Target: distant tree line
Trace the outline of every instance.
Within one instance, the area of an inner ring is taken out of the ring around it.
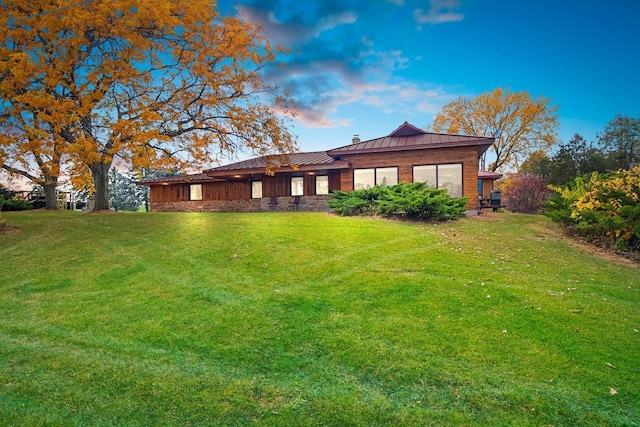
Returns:
[[[588,142],[580,135],[576,133],[568,142],[561,143],[553,153],[549,154],[543,151],[538,151],[529,156],[519,169],[519,173],[527,173],[542,176],[548,184],[557,185],[566,184],[578,177],[595,172],[604,173],[609,171],[628,170],[640,164],[640,119],[618,115],[607,125],[602,133],[598,133],[595,141]]]

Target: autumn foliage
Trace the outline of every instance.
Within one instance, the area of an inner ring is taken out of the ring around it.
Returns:
[[[434,119],[433,131],[478,136],[491,136],[497,138],[489,151],[490,158],[496,158],[486,167],[492,172],[507,166],[518,167],[530,153],[551,147],[556,139],[556,128],[558,124],[557,112],[558,106],[553,106],[548,98],[542,97],[534,98],[527,91],[519,92],[498,88],[490,92],[486,92],[474,98],[468,97],[461,97],[444,106]]]
[[[623,251],[640,251],[640,166],[627,171],[622,170],[608,174],[593,173],[590,177],[577,178],[570,185],[559,187],[553,187],[555,194],[551,197],[547,206],[547,215],[563,225],[572,227],[582,236],[590,240],[595,240]]]
[[[512,175],[505,179],[501,186],[507,209],[515,212],[535,214],[540,212],[550,193],[544,178],[542,176],[528,173],[520,173]]]
[[[262,36],[259,27],[232,17],[220,16],[214,2],[203,0],[181,1],[159,0],[98,0],[72,3],[61,0],[35,0],[30,2],[5,0],[0,21],[3,31],[0,37],[0,117],[0,162],[15,168],[36,165],[58,177],[61,163],[67,161],[73,165],[73,178],[77,185],[92,185],[96,192],[96,207],[101,210],[108,206],[107,173],[114,159],[119,158],[135,167],[194,168],[242,150],[258,155],[295,151],[297,143],[285,126],[293,104],[277,87],[267,84],[263,74],[275,64],[280,48],[271,46]]]

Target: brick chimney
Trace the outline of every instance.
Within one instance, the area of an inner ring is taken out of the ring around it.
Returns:
[[[357,143],[361,142],[360,137],[359,139],[359,135],[355,134],[352,140],[353,145],[354,144],[358,144]]]

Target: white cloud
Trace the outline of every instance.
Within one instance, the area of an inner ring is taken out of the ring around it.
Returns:
[[[315,25],[308,25],[299,21],[283,22],[277,19],[273,11],[269,11],[249,6],[238,6],[237,11],[238,15],[243,21],[259,24],[263,29],[266,36],[277,43],[289,46],[299,45],[304,43],[326,31],[333,29],[341,25],[347,25],[356,23],[358,16],[356,13],[348,11],[343,12],[322,17]]]
[[[460,0],[431,0],[430,9],[426,12],[422,9],[416,9],[414,12],[413,17],[418,24],[437,24],[441,23],[462,21],[464,19],[464,15],[456,11],[460,6]]]
[[[322,18],[318,24],[314,29],[314,32],[316,36],[323,32],[334,28],[340,25],[351,24],[355,23],[357,20],[357,14],[348,11],[338,14],[332,15]]]

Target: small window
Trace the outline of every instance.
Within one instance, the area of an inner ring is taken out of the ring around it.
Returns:
[[[355,169],[354,172],[354,190],[366,189],[371,188],[375,185],[375,169]]]
[[[329,194],[329,177],[326,175],[322,176],[316,176],[316,195],[325,195]]]
[[[291,180],[291,195],[294,196],[302,196],[303,194],[303,177],[292,177]]]
[[[389,167],[387,168],[376,168],[375,173],[376,171],[376,185],[386,186],[390,186],[398,184],[398,167]]]
[[[262,198],[262,181],[252,181],[252,191],[251,196],[253,199],[257,199]]]
[[[201,200],[202,200],[202,185],[200,184],[193,184],[191,185],[190,186],[190,199],[188,199],[194,201]]]

